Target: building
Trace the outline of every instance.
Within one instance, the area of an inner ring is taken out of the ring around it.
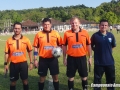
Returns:
[[[32,21],[32,20],[29,20],[21,22],[23,31],[29,31],[38,30],[38,23]]]

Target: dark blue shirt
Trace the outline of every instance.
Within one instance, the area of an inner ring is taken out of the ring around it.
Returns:
[[[114,59],[112,55],[112,48],[116,46],[116,42],[113,34],[109,32],[106,33],[106,35],[104,35],[99,31],[95,33],[94,33],[91,38],[91,46],[94,52],[94,64],[97,65],[104,65],[102,66],[109,65],[113,65],[114,63]]]

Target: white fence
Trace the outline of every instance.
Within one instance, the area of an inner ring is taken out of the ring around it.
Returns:
[[[35,34],[40,31],[28,31],[26,32],[22,32],[22,34]],[[0,35],[13,35],[15,33],[13,32],[8,32],[4,33],[0,33]],[[97,31],[98,31],[98,29],[94,28],[90,28],[86,30],[89,32],[94,31],[92,32]],[[62,33],[66,31],[67,30],[64,30],[60,31],[62,30],[58,31],[58,32]]]

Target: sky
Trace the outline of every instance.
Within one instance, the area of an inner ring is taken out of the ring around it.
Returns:
[[[81,5],[83,4],[88,7],[94,7],[94,8],[100,5],[101,3],[105,2],[109,2],[112,0],[0,0],[0,11],[7,10],[16,10],[31,9],[43,7],[44,8],[57,7],[61,6],[63,7],[70,6]]]

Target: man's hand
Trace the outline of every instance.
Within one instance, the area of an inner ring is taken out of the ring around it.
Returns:
[[[37,68],[38,68],[38,61],[36,60],[34,60],[34,67]]]
[[[88,60],[89,72],[91,72],[91,68],[92,62],[92,58],[91,56]]]
[[[4,68],[4,78],[6,78],[8,73],[8,65],[5,65]]]
[[[92,64],[92,60],[91,56],[88,60],[88,62],[91,66]]]
[[[30,62],[29,69],[32,70],[33,68],[33,62]]]
[[[68,59],[64,58],[63,63],[66,67],[67,65],[67,60]]]

